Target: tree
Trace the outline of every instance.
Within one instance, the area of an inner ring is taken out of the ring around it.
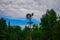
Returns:
[[[0,30],[2,30],[6,31],[7,27],[6,22],[2,17],[0,20]]]
[[[25,28],[23,30],[24,37],[25,39],[23,40],[30,40],[30,30],[29,26],[25,26]]]
[[[32,31],[32,40],[41,40],[40,37],[41,37],[41,33],[38,27],[38,25],[34,24],[32,28],[33,28]]]
[[[6,34],[7,31],[7,27],[6,22],[2,17],[0,20],[0,40],[6,40],[7,38],[6,39],[7,33]]]
[[[54,26],[54,34],[55,40],[60,40],[60,16],[58,16],[58,19],[55,25]]]
[[[33,27],[33,31],[39,30],[38,27],[38,25],[34,24]]]
[[[46,14],[42,16],[41,21],[41,22],[42,28],[41,26],[43,33],[44,31],[45,36],[44,34],[45,37],[45,40],[53,40],[53,30],[54,28],[53,27],[55,24],[57,20],[56,12],[52,9],[50,10],[51,11],[47,10]]]

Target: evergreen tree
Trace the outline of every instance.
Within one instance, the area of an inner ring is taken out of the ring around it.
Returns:
[[[44,31],[45,36],[44,34],[45,37],[43,38],[46,40],[53,40],[53,38],[54,34],[53,36],[54,32],[53,29],[54,31],[54,26],[57,20],[56,12],[52,9],[49,11],[48,9],[45,15],[43,15],[41,19],[42,31]]]

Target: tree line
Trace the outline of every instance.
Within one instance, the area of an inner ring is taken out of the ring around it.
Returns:
[[[31,30],[31,34],[32,40],[60,40],[60,16],[57,16],[57,14],[52,8],[51,10],[47,10],[45,14],[41,16],[43,17],[39,19],[41,20],[40,26],[39,26],[35,24],[34,23]],[[8,22],[8,26],[7,27],[6,21],[6,19],[5,21],[2,17],[0,20],[0,40],[30,40],[29,35],[30,37],[30,30],[29,26],[24,26],[26,27],[22,30],[20,26],[13,26],[13,28],[10,24],[10,22]]]

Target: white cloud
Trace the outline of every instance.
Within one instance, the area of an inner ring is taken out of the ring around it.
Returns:
[[[2,15],[4,17],[14,18],[15,19],[18,18],[19,20],[20,18],[25,18],[25,17],[27,13],[32,13],[33,12],[34,13],[34,17],[33,18],[38,19],[42,17],[43,14],[46,12],[46,9],[51,9],[52,8],[55,9],[57,13],[59,12],[60,13],[60,9],[59,8],[60,8],[60,5],[59,5],[60,4],[60,0],[0,0],[0,10],[3,11],[4,13],[1,14],[0,12],[0,15]],[[58,9],[59,9],[59,10]],[[3,15],[4,15],[4,16]]]

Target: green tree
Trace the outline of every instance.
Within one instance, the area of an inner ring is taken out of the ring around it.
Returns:
[[[0,40],[6,40],[7,38],[6,39],[7,35],[7,27],[6,22],[2,17],[0,20]]]
[[[54,26],[57,20],[56,12],[52,9],[50,10],[51,11],[47,10],[46,14],[42,16],[41,21],[41,22],[42,28],[41,26],[43,33],[44,31],[45,36],[44,34],[45,37],[43,38],[46,40],[53,40],[53,33],[54,35],[53,31],[54,33],[53,29],[54,31]]]
[[[40,39],[41,37],[41,33],[39,29],[38,25],[34,24],[33,26],[32,33],[32,40],[42,40]]]
[[[58,16],[58,19],[55,25],[54,26],[54,36],[55,40],[60,40],[60,16]]]
[[[23,40],[30,40],[30,30],[29,26],[25,26],[25,28],[23,30],[24,37],[25,39]]]
[[[0,30],[2,30],[6,31],[7,29],[6,21],[2,18],[0,20]]]

